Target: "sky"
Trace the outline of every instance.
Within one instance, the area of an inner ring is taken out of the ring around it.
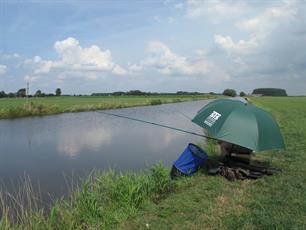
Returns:
[[[194,91],[203,92],[221,92],[228,87],[240,92],[250,93],[256,88],[268,87],[285,89],[289,95],[306,95],[306,0],[263,1],[218,0],[210,1],[190,0],[186,1],[170,0],[126,1],[122,0],[108,1],[89,0],[79,1],[58,0],[48,1],[38,0],[32,1],[0,0],[0,91],[14,92],[30,83],[30,93],[33,94],[39,89],[47,93],[53,93],[57,87],[61,88],[63,94],[90,94],[96,92],[107,92],[137,90],[156,92]]]

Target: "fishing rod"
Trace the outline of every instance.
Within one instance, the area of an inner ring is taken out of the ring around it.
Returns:
[[[98,113],[104,114],[106,115],[113,116],[117,117],[131,120],[139,122],[153,125],[157,126],[174,130],[181,132],[187,133],[193,135],[203,137],[209,139],[218,140],[215,138],[213,138],[209,136],[200,134],[193,132],[188,131],[183,129],[173,127],[166,125],[160,124],[153,122],[143,120],[130,117],[116,114],[107,112],[99,111],[95,111]]]

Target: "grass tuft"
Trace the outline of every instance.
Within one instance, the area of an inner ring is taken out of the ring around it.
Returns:
[[[153,105],[158,105],[162,104],[162,101],[159,99],[154,99],[150,101],[150,104]]]

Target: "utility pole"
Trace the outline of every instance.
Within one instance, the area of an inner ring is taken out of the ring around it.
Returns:
[[[29,105],[28,101],[29,95],[29,81],[27,81],[26,95],[26,106],[29,110]]]

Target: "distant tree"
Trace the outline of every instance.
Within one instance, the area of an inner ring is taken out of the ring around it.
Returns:
[[[235,97],[237,94],[235,90],[233,89],[226,89],[223,91],[223,95],[228,96]]]
[[[17,97],[26,97],[26,89],[24,88],[22,88],[18,90],[17,93]]]
[[[0,98],[3,98],[7,96],[5,92],[4,91],[0,91]]]
[[[195,92],[181,91],[177,91],[176,94],[179,95],[197,95],[202,94],[200,92],[196,92],[195,90]]]
[[[16,94],[15,94],[11,92],[10,93],[9,92],[7,96],[10,98],[12,98],[16,96]]]
[[[253,94],[261,95],[266,96],[287,96],[286,90],[285,89],[275,88],[257,88],[259,89],[254,89],[252,93]]]
[[[42,90],[37,90],[35,94],[33,95],[36,97],[41,97],[42,92],[40,91]]]
[[[61,89],[59,88],[58,87],[55,91],[55,95],[57,96],[61,96]]]
[[[120,96],[125,95],[125,92],[119,91],[115,91],[117,92],[113,92],[112,95],[115,96]]]
[[[45,97],[47,95],[45,93],[41,93],[41,97]]]
[[[145,95],[145,92],[143,92],[139,90],[131,90],[126,93],[128,95]]]
[[[243,97],[246,96],[246,95],[242,90],[239,95],[241,96],[239,97]]]

